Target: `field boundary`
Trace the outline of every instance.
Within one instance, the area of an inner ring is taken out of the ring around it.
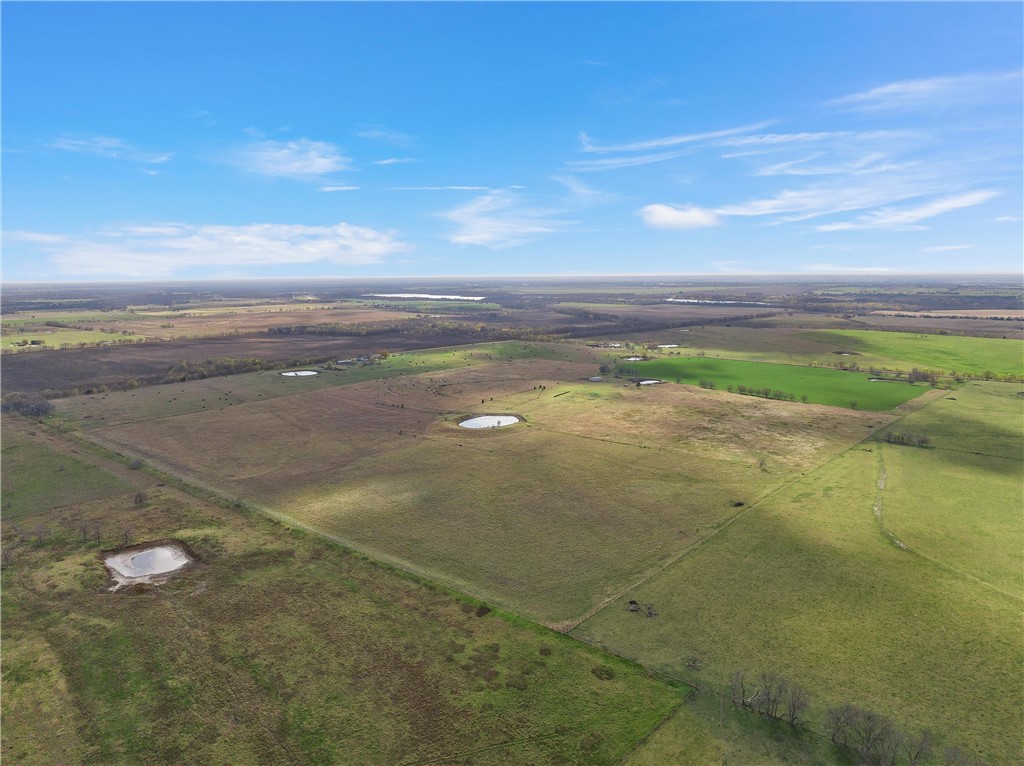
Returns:
[[[886,486],[887,478],[883,455],[884,445],[879,444],[878,449],[879,477],[877,483],[877,497],[872,510],[876,522],[882,535],[892,544],[899,549],[913,555],[946,572],[971,581],[1015,602],[1024,602],[1024,594],[1018,595],[1005,591],[993,584],[969,572],[942,561],[934,558],[911,547],[902,541],[894,532],[884,525],[884,511],[883,494]],[[969,454],[982,454],[980,453],[965,453]]]
[[[824,468],[845,455],[874,439],[874,434],[870,434],[812,469],[781,484],[723,523],[720,527],[704,538],[688,546],[650,574],[645,576],[619,593],[604,600],[597,606],[588,611],[578,620],[561,624],[571,626],[564,629],[568,632],[576,629],[612,603],[638,588],[711,540],[727,529],[733,524],[760,507],[767,501],[783,490]],[[903,403],[898,410],[890,410],[897,413],[897,417],[885,426],[887,428],[898,422],[911,413],[923,408],[939,399],[933,396],[922,402],[922,397],[928,397],[929,392],[925,391],[921,396]]]

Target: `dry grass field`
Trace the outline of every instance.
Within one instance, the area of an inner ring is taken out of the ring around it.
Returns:
[[[198,362],[215,358],[253,358],[282,363],[308,358],[343,359],[384,350],[393,351],[430,348],[444,345],[469,342],[471,338],[456,334],[446,337],[405,334],[381,334],[356,337],[258,335],[132,344],[127,346],[74,349],[51,352],[20,353],[3,357],[2,374],[4,391],[42,392],[48,389],[62,391],[124,385],[133,379],[146,383],[161,382],[172,367],[180,361]]]
[[[351,324],[409,318],[408,313],[362,307],[351,307],[344,304],[316,305],[297,307],[293,304],[238,307],[226,307],[222,309],[187,309],[181,312],[152,314],[136,314],[134,318],[115,320],[110,325],[119,331],[124,330],[166,340],[203,337],[233,333],[245,334],[263,332],[270,328],[297,325],[338,324]]]
[[[121,463],[90,453],[95,481],[76,498],[48,491],[45,477],[30,491],[38,500],[31,530],[4,518],[3,601],[2,757],[5,762],[34,766],[61,764],[382,764],[615,764],[683,700],[686,689],[649,676],[642,668],[371,562],[344,549],[236,509],[227,509],[163,484],[149,487],[142,501],[118,482]],[[112,592],[102,553],[125,544],[171,539],[186,545],[197,560],[163,585],[135,585]],[[74,444],[40,432],[23,435],[44,463],[55,464]]]
[[[490,360],[482,348],[455,355],[447,369],[384,379],[343,385],[283,379],[272,372],[178,385],[174,397],[166,388],[109,394],[95,405],[110,425],[87,420],[90,438],[236,496],[385,559],[552,624],[571,624],[639,578],[643,578],[727,523],[737,512],[887,423],[893,416],[740,397],[681,386],[636,388],[617,381],[584,382],[596,369],[591,350],[557,344],[546,347],[549,358]],[[229,404],[226,395],[187,398],[187,410],[164,416],[145,403],[148,397],[172,398],[231,384],[233,392],[264,385],[296,393]],[[506,429],[471,432],[457,426],[460,416],[492,412],[518,414],[526,421]],[[79,398],[62,405],[66,414],[91,404]]]
[[[272,327],[334,323],[349,324],[409,318],[408,313],[343,303],[335,304],[256,303],[249,305],[226,304],[173,310],[140,309],[131,311],[101,312],[40,311],[33,314],[18,313],[4,318],[2,325],[4,336],[18,337],[17,332],[27,333],[21,337],[36,337],[30,333],[35,329],[50,330],[44,323],[54,321],[92,330],[98,340],[117,338],[123,333],[154,339],[173,340],[232,334],[247,334],[263,332]],[[95,340],[92,336],[81,340]]]
[[[640,320],[650,322],[677,322],[681,323],[720,320],[732,317],[781,313],[782,309],[760,306],[722,306],[699,304],[663,303],[649,304],[606,303],[565,302],[556,304],[552,307],[587,311],[614,316],[631,320]]]

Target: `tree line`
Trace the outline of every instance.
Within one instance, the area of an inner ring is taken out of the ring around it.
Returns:
[[[937,750],[938,744],[932,731],[926,728],[910,736],[900,730],[891,719],[874,711],[851,704],[844,704],[827,709],[822,728],[832,744],[849,760],[865,766],[917,766],[939,763],[949,766],[984,766],[984,762],[973,758],[957,746],[946,747],[940,755]],[[810,697],[801,686],[778,674],[765,672],[750,680],[744,672],[738,671],[730,678],[730,699],[735,706],[764,717],[786,723],[794,729],[806,728],[809,723]]]

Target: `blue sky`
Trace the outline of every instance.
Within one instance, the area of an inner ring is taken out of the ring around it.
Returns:
[[[378,275],[865,273],[1020,272],[1022,267],[1022,6],[1018,3],[223,3],[6,3],[2,4],[4,280],[11,281]]]

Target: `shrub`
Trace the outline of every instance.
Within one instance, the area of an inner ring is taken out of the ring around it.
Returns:
[[[38,394],[18,392],[12,392],[0,398],[0,412],[12,412],[32,417],[43,417],[53,412],[54,405]]]

